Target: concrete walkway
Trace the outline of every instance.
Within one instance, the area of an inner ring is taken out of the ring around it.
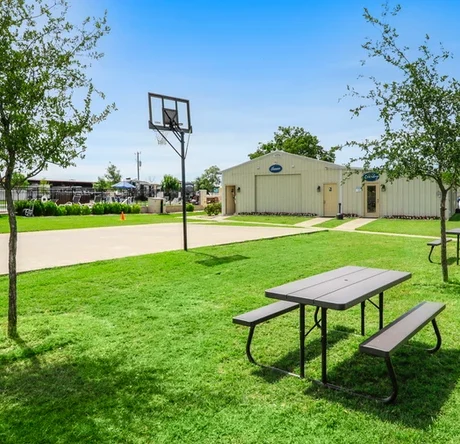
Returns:
[[[331,219],[332,218],[320,217],[315,217],[315,218],[296,224],[295,226],[307,228],[307,227],[311,227],[314,225],[316,225],[327,221]]]
[[[369,223],[374,221],[376,219],[362,218],[357,218],[343,224],[335,228],[334,230],[341,231],[353,231]]]
[[[138,225],[119,227],[96,228],[19,233],[18,240],[17,269],[21,272],[118,258],[183,249],[183,229],[182,224],[170,224]],[[274,227],[224,226],[199,224],[188,224],[188,248],[225,244],[315,232],[320,231],[312,228]],[[0,234],[0,249],[4,252],[0,259],[0,274],[8,274],[8,234]]]

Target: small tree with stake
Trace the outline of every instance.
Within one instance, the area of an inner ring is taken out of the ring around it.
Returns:
[[[384,4],[381,18],[376,18],[365,8],[364,19],[379,30],[381,39],[377,40],[367,39],[363,47],[367,52],[369,58],[380,58],[392,66],[402,79],[398,81],[380,81],[374,76],[369,77],[374,86],[367,94],[360,94],[355,89],[348,87],[351,96],[364,100],[366,102],[351,110],[354,116],[358,116],[370,106],[376,107],[384,127],[383,133],[379,138],[362,142],[353,141],[347,142],[344,146],[356,146],[362,149],[362,156],[350,161],[362,160],[364,168],[386,174],[390,182],[395,179],[404,177],[408,179],[419,178],[436,182],[440,193],[441,262],[443,280],[448,282],[448,274],[446,240],[446,199],[448,191],[457,188],[460,182],[460,83],[455,79],[439,72],[440,64],[452,58],[452,54],[441,47],[438,52],[433,52],[429,47],[429,36],[425,36],[425,41],[419,46],[417,57],[413,57],[408,47],[399,44],[397,31],[388,22],[389,18],[398,14],[401,8],[398,6],[393,9]]]
[[[9,248],[9,288],[8,337],[17,337],[17,280],[16,275],[17,227],[12,192],[15,182],[15,173],[21,172],[25,180],[44,170],[51,163],[65,168],[73,164],[74,159],[82,157],[85,149],[86,135],[114,109],[114,105],[104,106],[100,113],[93,113],[91,108],[94,95],[105,96],[96,90],[86,73],[88,60],[103,57],[95,48],[99,39],[109,32],[105,16],[101,19],[86,19],[81,26],[75,26],[66,20],[69,7],[65,0],[54,0],[50,5],[44,0],[0,0],[0,182],[5,190],[10,229]]]

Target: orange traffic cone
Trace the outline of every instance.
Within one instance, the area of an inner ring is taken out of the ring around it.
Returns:
[[[124,212],[121,212],[120,220],[121,219],[123,222],[125,219],[125,217]]]

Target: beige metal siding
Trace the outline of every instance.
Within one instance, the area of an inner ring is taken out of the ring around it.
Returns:
[[[292,194],[286,193],[285,197],[286,201],[275,211],[284,211],[283,208],[296,208],[296,212],[323,215],[323,185],[329,183],[338,183],[343,213],[364,216],[364,200],[365,194],[362,190],[362,170],[348,178],[341,185],[340,180],[342,167],[330,163],[318,161],[304,157],[278,152],[238,165],[223,172],[223,188],[227,185],[234,185],[241,190],[236,193],[236,213],[256,212],[256,181],[258,177],[288,177],[292,176],[301,178],[299,188],[300,196],[291,190]],[[380,217],[401,215],[412,216],[439,216],[440,199],[438,193],[437,185],[433,182],[416,179],[409,181],[402,179],[397,180],[392,183],[385,183],[385,177],[381,176],[376,183],[379,187],[380,197],[378,212]],[[455,197],[448,196],[448,217],[455,209]],[[269,167],[275,164],[282,166],[282,171],[278,173],[270,173]],[[262,203],[268,199],[268,195],[261,195]],[[280,203],[282,198],[275,198]],[[319,185],[322,191],[317,192]],[[381,189],[385,184],[385,192]],[[289,179],[279,179],[286,180],[289,184]]]
[[[302,199],[301,178],[301,174],[293,175],[274,175],[266,175],[256,176],[256,212],[271,213],[277,212],[298,213],[302,213]]]
[[[436,183],[429,181],[423,181],[420,179],[415,179],[408,181],[404,179],[399,179],[391,183],[385,184],[385,191],[380,194],[382,203],[381,216],[427,216],[434,217],[440,215],[440,199],[437,193],[438,189]]]
[[[297,208],[296,212],[323,215],[323,196],[322,189],[324,183],[340,183],[340,167],[331,163],[319,161],[301,156],[297,156],[278,152],[258,158],[223,171],[222,186],[234,185],[241,190],[236,193],[236,213],[256,212],[256,181],[258,177],[266,176],[273,177],[300,176],[300,208],[299,204],[299,196],[295,193],[285,197],[289,202],[292,198],[294,203],[284,204],[289,208]],[[278,173],[270,173],[269,167],[276,164],[281,166],[283,170]],[[317,191],[318,186],[322,187],[321,192]],[[280,209],[276,211],[284,211]]]
[[[363,206],[364,202],[364,194],[362,186],[361,178],[361,174],[354,174],[345,179],[342,188],[342,212],[345,214],[352,214],[360,216],[363,216],[364,210]]]

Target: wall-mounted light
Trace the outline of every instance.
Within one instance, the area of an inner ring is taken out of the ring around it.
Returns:
[[[386,185],[384,184],[382,184],[381,187],[382,192],[385,192],[386,190]]]
[[[319,184],[317,187],[317,192],[321,192],[321,187]]]
[[[240,192],[241,190],[241,188],[239,187],[237,187],[237,192]]]

